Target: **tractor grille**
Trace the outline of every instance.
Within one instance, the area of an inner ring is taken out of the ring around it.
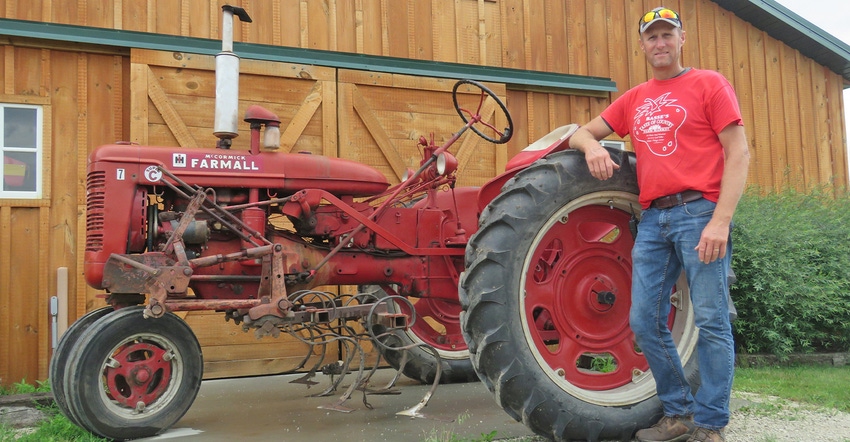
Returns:
[[[87,181],[86,201],[87,205],[86,230],[86,251],[97,252],[103,250],[105,197],[106,175],[105,171],[93,171],[88,174]]]

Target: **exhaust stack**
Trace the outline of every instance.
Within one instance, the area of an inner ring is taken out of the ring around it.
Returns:
[[[233,51],[233,16],[235,15],[243,22],[249,23],[253,21],[243,8],[229,5],[222,5],[223,17],[221,30],[222,40],[222,51],[216,55],[216,93],[214,135],[219,138],[218,148],[229,149],[233,138],[238,136],[239,65],[239,58]]]

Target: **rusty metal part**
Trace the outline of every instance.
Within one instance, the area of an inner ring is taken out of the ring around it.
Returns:
[[[280,330],[278,327],[280,319],[272,316],[273,317],[265,318],[259,322],[263,325],[255,330],[255,336],[258,340],[263,337],[268,336],[276,338],[280,336]]]
[[[409,316],[402,313],[394,313],[375,311],[375,318],[374,322],[379,325],[381,325],[391,330],[400,329],[407,329],[409,326],[408,320]],[[384,308],[387,307],[383,304]]]
[[[194,268],[214,265],[226,262],[238,261],[240,260],[261,258],[272,253],[274,245],[266,245],[223,255],[220,254],[202,257],[189,260],[189,264]]]
[[[138,255],[124,255],[112,254],[104,267],[104,276],[105,286],[113,293],[120,293],[135,294],[150,293],[152,305],[149,305],[148,312],[151,316],[159,317],[166,312],[163,303],[168,294],[176,294],[185,295],[193,270],[187,266],[175,265],[162,253],[156,252]]]
[[[149,300],[144,312],[144,316],[158,318],[163,316],[167,311],[165,303],[169,292],[180,293],[185,294],[192,274],[192,269],[188,267],[178,266],[160,268],[160,273],[153,279],[148,281],[149,283],[146,292],[150,294]]]
[[[312,380],[312,379],[316,374],[316,370],[311,370],[303,376],[294,380],[290,381],[290,383],[297,383],[304,384],[310,386],[319,384],[320,383]]]
[[[436,370],[434,382],[426,394],[419,403],[409,409],[401,411],[395,414],[406,416],[420,418],[433,418],[422,413],[422,409],[427,405],[436,390],[440,380],[442,369],[441,362],[441,358],[438,351],[430,345],[422,343],[420,343],[401,348],[407,349],[420,346],[430,351],[434,354],[436,361]]]
[[[384,387],[378,388],[369,388],[368,384],[371,378],[380,366],[381,355],[379,351],[378,358],[370,372],[363,381],[360,388],[369,394],[384,395],[396,395],[401,393],[400,391],[393,388],[402,374],[401,370],[397,370],[394,376]],[[409,352],[402,352],[402,358],[399,366],[404,367],[407,362]]]
[[[168,310],[173,312],[180,311],[198,311],[213,310],[217,311],[226,310],[236,310],[249,309],[257,305],[261,302],[259,299],[245,299],[223,300],[187,299],[169,299],[164,302]]]
[[[117,293],[111,293],[106,298],[106,303],[111,306],[116,310],[131,306],[142,305],[146,300],[146,296],[143,294],[129,293],[131,294]]]
[[[274,312],[278,309],[267,298],[259,300],[219,301],[223,309],[233,306],[239,309],[245,308],[239,304],[253,304],[246,319],[246,327],[251,328],[259,328],[257,324],[270,318],[277,318],[280,325],[301,324],[329,324],[337,320],[348,320],[365,317],[370,314],[374,315],[373,322],[380,322],[382,316],[391,317],[394,324],[407,323],[407,316],[403,314],[388,314],[386,305],[378,305],[376,310],[373,304],[356,305],[325,308],[308,307],[301,309],[289,310],[285,316],[281,317],[274,313],[257,317],[252,317],[250,311],[257,312],[265,311]],[[209,305],[210,301],[168,301],[169,306],[173,305],[180,306],[184,305],[194,307],[196,303]],[[184,311],[190,308],[183,308]]]
[[[163,249],[164,253],[168,255],[174,252],[179,263],[183,265],[187,265],[188,261],[183,244],[182,236],[191,223],[195,222],[195,215],[206,199],[206,195],[201,192],[197,192],[192,198],[178,224],[165,244]]]
[[[258,282],[261,278],[260,276],[252,275],[198,275],[196,274],[191,277],[191,281],[216,282]]]
[[[260,232],[253,229],[242,221],[229,210],[224,208],[215,202],[207,198],[204,191],[196,189],[180,179],[166,168],[162,166],[158,166],[159,170],[180,186],[180,187],[166,180],[161,180],[181,198],[192,200],[189,194],[197,195],[199,194],[204,196],[203,201],[209,203],[211,207],[202,204],[199,208],[243,240],[259,247],[261,245],[271,245],[271,242]],[[255,238],[260,240],[261,244],[257,243]],[[244,234],[243,230],[248,233]]]
[[[263,256],[263,273],[260,287],[258,293],[261,299],[267,300],[249,310],[248,315],[251,320],[255,321],[262,317],[269,316],[286,317],[290,312],[293,305],[287,297],[285,273],[285,265],[282,245],[277,244],[272,247],[272,254]]]

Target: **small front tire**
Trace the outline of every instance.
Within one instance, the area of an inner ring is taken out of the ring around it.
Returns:
[[[199,390],[203,372],[203,362],[200,345],[192,331],[182,319],[171,313],[159,318],[143,318],[144,306],[122,308],[101,318],[91,325],[74,347],[74,355],[70,358],[64,381],[69,407],[81,426],[100,436],[118,440],[123,440],[153,436],[173,425],[188,411]]]
[[[72,414],[68,404],[67,394],[64,382],[64,379],[69,360],[80,338],[91,325],[104,316],[114,311],[113,307],[104,307],[99,309],[89,312],[78,319],[64,332],[52,356],[49,369],[49,377],[51,389],[56,403],[61,412],[67,416],[74,424],[79,425],[77,418]]]

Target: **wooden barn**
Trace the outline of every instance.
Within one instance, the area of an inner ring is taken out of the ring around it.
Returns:
[[[254,21],[235,24],[235,52],[241,57],[240,116],[249,104],[261,104],[281,117],[281,149],[354,159],[378,168],[397,183],[407,167],[418,165],[416,141],[420,135],[448,136],[461,125],[451,103],[451,87],[458,78],[482,80],[505,100],[518,130],[506,146],[466,141],[458,152],[464,185],[480,185],[504,169],[509,157],[562,124],[587,122],[627,88],[647,79],[649,71],[638,45],[637,19],[657,2],[637,0],[233,0],[228,3],[244,8]],[[87,287],[82,274],[86,227],[86,162],[93,147],[121,140],[159,146],[213,147],[214,55],[221,50],[221,0],[0,0],[0,142],[4,163],[0,192],[0,385],[46,378],[55,335],[84,313],[103,305],[102,293]],[[687,35],[683,64],[722,72],[738,91],[752,154],[750,183],[767,189],[849,185],[842,91],[850,85],[850,47],[772,1],[672,0],[664,4],[681,12]],[[276,373],[291,369],[303,358],[307,347],[295,340],[256,339],[216,315],[186,314],[203,347],[207,378]],[[245,123],[232,148],[245,150],[248,136]],[[609,139],[629,150],[629,140]]]

